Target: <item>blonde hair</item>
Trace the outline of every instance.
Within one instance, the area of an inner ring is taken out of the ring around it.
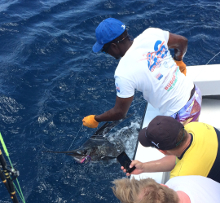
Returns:
[[[150,178],[138,180],[134,179],[118,179],[113,181],[114,186],[112,188],[114,195],[123,203],[174,203],[178,203],[179,199],[176,193],[171,189],[167,187],[161,185],[155,182],[153,179]]]

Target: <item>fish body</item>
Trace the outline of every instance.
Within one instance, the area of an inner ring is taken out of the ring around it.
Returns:
[[[127,118],[131,116],[130,114],[128,117],[127,115],[124,119],[117,121],[115,121],[107,122],[96,131],[82,146],[77,149],[70,151],[48,151],[46,152],[53,153],[60,153],[68,155],[73,157],[76,162],[80,163],[84,163],[92,161],[93,162],[104,160],[114,159],[115,158],[125,150],[125,148],[121,140],[119,139],[111,141],[110,141],[106,135],[117,125]]]
[[[110,142],[107,138],[103,137],[98,139],[97,138],[93,138],[91,137],[79,148],[75,150],[64,153],[66,154],[73,157],[75,161],[76,161],[79,163],[83,163],[89,161],[95,161],[106,160],[115,158],[124,151],[124,147],[122,141],[118,139],[119,140],[112,141]]]

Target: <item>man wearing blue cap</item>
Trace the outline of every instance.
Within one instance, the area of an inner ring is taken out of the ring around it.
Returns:
[[[201,108],[201,94],[199,88],[194,85],[184,74],[186,74],[186,66],[182,60],[187,48],[187,39],[182,36],[170,33],[157,28],[148,28],[132,41],[127,33],[126,26],[119,20],[112,18],[108,18],[100,23],[96,30],[96,37],[97,41],[93,47],[93,52],[104,52],[120,60],[115,72],[115,83],[117,93],[115,107],[100,115],[89,115],[83,119],[83,125],[92,128],[96,128],[101,121],[110,121],[122,119],[126,114],[134,97],[135,89],[142,92],[144,97],[154,108],[158,108],[162,115],[171,116],[184,124],[193,121],[197,121],[199,117]],[[169,51],[170,48],[174,49],[174,60]]]

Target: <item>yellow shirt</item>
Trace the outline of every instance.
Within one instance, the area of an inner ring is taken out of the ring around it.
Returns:
[[[192,141],[191,145],[186,151],[182,158],[179,160],[177,157],[177,161],[176,165],[172,171],[171,170],[170,178],[177,176],[196,175],[200,175],[206,177],[208,176],[216,160],[216,158],[218,154],[218,139],[217,134],[214,128],[214,127],[204,123],[198,122],[191,122],[185,126],[185,130],[192,135],[193,140]],[[217,162],[220,163],[220,159],[218,155],[218,159]],[[219,168],[219,164],[215,164],[216,169],[218,166]],[[216,178],[218,179],[216,181],[220,182],[220,179]],[[215,178],[211,177],[209,178],[211,178],[215,180]]]

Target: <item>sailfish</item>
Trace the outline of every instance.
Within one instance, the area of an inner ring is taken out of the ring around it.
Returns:
[[[103,160],[107,160],[116,158],[119,155],[125,150],[125,148],[121,140],[119,139],[111,141],[106,136],[112,129],[113,128],[127,118],[131,116],[132,115],[130,115],[125,117],[125,118],[118,121],[111,121],[107,122],[96,131],[82,146],[77,149],[70,151],[47,151],[45,152],[54,153],[59,153],[68,155],[73,157],[76,162],[81,163],[86,163],[91,161],[93,162]]]

